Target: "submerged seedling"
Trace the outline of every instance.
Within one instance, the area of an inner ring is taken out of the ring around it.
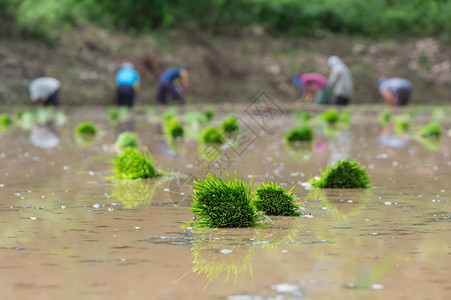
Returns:
[[[83,122],[77,125],[75,129],[75,137],[77,141],[81,144],[85,146],[89,146],[93,143],[98,132],[95,126],[92,122],[86,121],[88,122]]]
[[[339,121],[340,115],[339,111],[331,108],[324,111],[319,116],[322,121],[330,125],[334,125]]]
[[[441,136],[441,128],[439,123],[437,122],[431,122],[424,126],[420,132],[420,136],[426,138],[434,137],[437,138]]]
[[[13,120],[10,118],[8,114],[4,113],[2,114],[0,114],[0,129],[1,131],[5,131],[9,129],[13,124]]]
[[[285,138],[288,142],[301,141],[312,141],[313,139],[314,133],[313,129],[310,125],[306,124],[302,125],[293,127],[286,135]]]
[[[234,114],[230,114],[224,118],[222,122],[222,129],[224,133],[231,135],[235,135],[239,133],[239,126],[238,119]]]
[[[369,188],[369,177],[364,167],[360,166],[360,164],[355,160],[349,161],[348,159],[344,159],[339,161],[333,166],[329,165],[324,173],[321,169],[321,178],[313,178],[311,181],[312,186],[320,188]]]
[[[115,144],[115,148],[120,152],[127,148],[137,149],[139,147],[139,143],[137,134],[133,132],[122,132],[117,138]]]
[[[215,115],[215,111],[213,110],[205,110],[204,113],[205,116],[207,121],[211,121],[214,117]]]
[[[148,152],[142,154],[138,151],[134,149],[130,148],[126,148],[122,153],[115,158],[113,160],[114,167],[113,170],[116,174],[116,178],[127,179],[135,179],[154,178],[158,176],[158,173],[155,166],[152,155]]]
[[[191,224],[191,226],[216,228],[225,227],[252,227],[259,224],[259,217],[252,206],[251,191],[252,181],[248,187],[243,178],[239,179],[236,174],[232,179],[226,172],[225,174],[228,182],[224,182],[218,175],[214,174],[207,170],[207,178],[203,180],[193,181],[192,184],[194,189],[192,196],[193,201],[191,209],[196,217]]]
[[[225,143],[225,140],[221,133],[221,131],[217,128],[213,126],[210,126],[206,128],[201,132],[200,140],[201,138],[201,143],[206,144],[219,144],[221,145]]]
[[[172,139],[183,137],[184,133],[184,131],[183,127],[179,121],[176,117],[173,117],[163,123],[163,128],[164,134],[168,137]]]
[[[287,192],[280,186],[271,182],[263,183],[255,192],[256,197],[253,202],[257,211],[261,211],[267,215],[278,216],[299,216],[303,214],[300,211],[300,205],[297,204],[295,196],[291,192],[291,190]]]

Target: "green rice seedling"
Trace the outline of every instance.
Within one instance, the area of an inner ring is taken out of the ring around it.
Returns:
[[[54,112],[54,111],[53,107],[42,107],[38,109],[36,113],[36,120],[38,124],[43,125],[47,124],[49,121],[53,120]]]
[[[213,110],[205,110],[204,113],[205,116],[207,121],[211,121],[214,117],[215,115],[215,111]]]
[[[179,121],[177,117],[172,117],[172,118],[163,123],[163,126],[165,135],[172,139],[183,137],[184,133],[184,131],[183,127]]]
[[[291,192],[291,190],[287,192],[280,186],[271,182],[263,183],[254,193],[256,196],[253,201],[255,207],[257,211],[261,211],[267,215],[274,216],[299,216],[303,213],[300,212],[300,205],[297,204],[295,196]]]
[[[344,159],[339,161],[333,166],[329,165],[324,173],[321,169],[321,178],[313,178],[311,181],[312,186],[320,188],[369,188],[369,177],[364,167],[360,166],[360,164],[355,160],[349,161],[348,159]]]
[[[110,107],[108,111],[108,120],[111,124],[115,124],[119,122],[119,113],[118,109],[114,107]]]
[[[54,116],[54,121],[55,125],[60,126],[64,126],[62,125],[66,124],[67,120],[66,114],[62,111],[57,111]]]
[[[0,129],[1,131],[5,131],[9,129],[13,124],[13,120],[10,118],[8,114],[4,113],[2,114],[0,114]]]
[[[225,143],[225,140],[221,133],[219,129],[213,126],[209,126],[202,131],[200,139],[201,139],[201,143],[206,144],[219,144],[221,145]]]
[[[224,118],[222,122],[222,129],[224,133],[231,135],[236,135],[238,134],[240,129],[239,126],[238,119],[234,114],[230,114]]]
[[[35,122],[35,117],[33,113],[28,111],[26,111],[21,115],[19,123],[20,127],[25,130],[30,130],[33,126]]]
[[[339,114],[339,118],[338,122],[343,125],[346,126],[348,126],[350,124],[351,116],[351,112],[348,110],[344,110]]]
[[[312,141],[313,139],[314,133],[313,129],[310,125],[306,124],[305,124],[301,126],[296,126],[291,129],[286,135],[285,137],[286,141],[290,142],[299,141]]]
[[[221,228],[219,227],[253,227],[259,224],[259,217],[254,210],[252,203],[251,193],[252,181],[248,188],[244,178],[240,179],[236,175],[231,179],[227,173],[225,173],[228,183],[224,182],[218,175],[214,174],[207,170],[207,178],[204,180],[193,181],[192,184],[194,189],[191,197],[193,201],[191,209],[196,217],[191,224],[191,226],[198,227]]]
[[[80,144],[84,146],[90,146],[95,140],[96,136],[98,132],[95,126],[92,122],[86,121],[88,122],[83,122],[77,125],[75,129],[75,135],[76,141]]]
[[[424,138],[433,137],[437,137],[437,138],[441,136],[441,128],[439,123],[437,122],[430,122],[421,129],[420,134],[421,137],[426,137]]]
[[[396,118],[394,124],[394,130],[395,134],[400,135],[408,132],[410,128],[410,124],[405,118],[401,117],[400,118]]]
[[[389,124],[392,120],[392,113],[388,110],[384,110],[379,116],[379,121],[382,126],[385,126]]]
[[[183,117],[185,123],[192,126],[200,124],[205,124],[207,121],[205,114],[199,111],[189,111],[185,113]]]
[[[16,110],[15,117],[15,121],[17,122],[21,122],[22,120],[23,114],[24,116],[24,111],[20,110],[18,110],[17,112]]]
[[[118,152],[122,152],[124,149],[129,148],[137,149],[140,145],[138,139],[137,134],[133,132],[122,132],[117,138],[115,144],[115,148],[116,148]]]
[[[340,116],[339,116],[340,114],[338,110],[332,108],[324,111],[319,116],[322,121],[330,125],[335,125],[339,120]]]
[[[198,146],[198,151],[200,156],[205,160],[210,163],[216,161],[221,158],[223,151],[221,144],[213,143],[206,144],[200,143]]]
[[[312,119],[313,117],[311,113],[303,111],[299,109],[297,110],[295,110],[294,113],[295,118],[301,121],[302,122],[306,122]]]
[[[114,167],[113,170],[116,174],[116,178],[125,179],[135,179],[154,178],[158,176],[158,173],[155,166],[152,155],[148,152],[142,154],[138,151],[134,149],[130,148],[126,148],[120,155],[113,159],[113,163]]]
[[[161,121],[163,124],[168,121],[172,118],[177,116],[178,111],[177,107],[173,106],[175,107],[171,107],[165,110],[161,116]]]
[[[432,115],[433,119],[438,122],[442,121],[444,117],[444,109],[440,107],[435,107],[432,113]]]

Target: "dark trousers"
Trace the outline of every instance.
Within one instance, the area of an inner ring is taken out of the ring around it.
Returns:
[[[397,96],[397,104],[395,105],[402,106],[409,104],[410,100],[411,93],[411,89],[407,88],[401,88],[399,89],[398,89],[396,94]]]
[[[181,104],[185,104],[185,100],[182,94],[176,87],[173,82],[167,81],[163,81],[165,82],[160,82],[158,83],[157,96],[157,103],[162,104],[166,104],[168,103],[167,98],[168,94],[171,95],[172,100],[179,100]]]
[[[332,100],[332,104],[337,105],[345,105],[349,104],[349,98],[344,96],[336,95],[335,95]]]
[[[125,106],[132,107],[134,102],[134,97],[135,95],[133,86],[127,85],[119,85],[117,89],[117,105],[120,106]]]
[[[44,106],[58,106],[59,104],[59,98],[58,94],[59,90],[57,90],[51,95],[50,95],[44,103]]]

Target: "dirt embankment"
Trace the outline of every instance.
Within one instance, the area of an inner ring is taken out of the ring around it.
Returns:
[[[65,32],[52,47],[44,42],[22,37],[11,24],[3,24],[0,36],[0,104],[27,103],[27,94],[21,90],[24,80],[42,76],[52,76],[62,80],[61,100],[64,105],[114,104],[114,76],[122,62],[129,61],[134,63],[142,77],[141,89],[138,94],[137,104],[153,104],[157,77],[165,68],[187,63],[191,66],[190,78],[191,84],[190,99],[194,102],[248,102],[262,91],[281,101],[292,101],[298,97],[295,86],[291,84],[291,77],[297,73],[310,72],[329,73],[326,62],[329,55],[338,55],[347,63],[353,73],[356,88],[353,103],[377,103],[381,101],[376,86],[379,76],[408,78],[415,86],[413,103],[436,104],[451,103],[451,45],[433,38],[417,39],[388,39],[377,41],[364,41],[360,38],[325,34],[315,38],[277,38],[269,36],[257,28],[243,32],[240,36],[213,37],[192,28],[153,33],[145,36],[135,37],[91,27]]]

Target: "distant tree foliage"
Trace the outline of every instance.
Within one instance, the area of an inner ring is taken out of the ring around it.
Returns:
[[[175,27],[182,23],[190,23],[213,33],[232,32],[248,26],[257,25],[274,34],[305,35],[313,35],[319,30],[328,30],[334,32],[372,36],[396,34],[429,35],[451,35],[451,1],[447,0],[319,0],[200,0],[193,1],[179,0],[11,0],[0,0],[0,14],[8,13],[22,30],[31,34],[49,39],[57,33],[62,24],[69,26],[82,22],[92,22],[104,27],[115,28],[132,32],[145,32],[152,29]]]

